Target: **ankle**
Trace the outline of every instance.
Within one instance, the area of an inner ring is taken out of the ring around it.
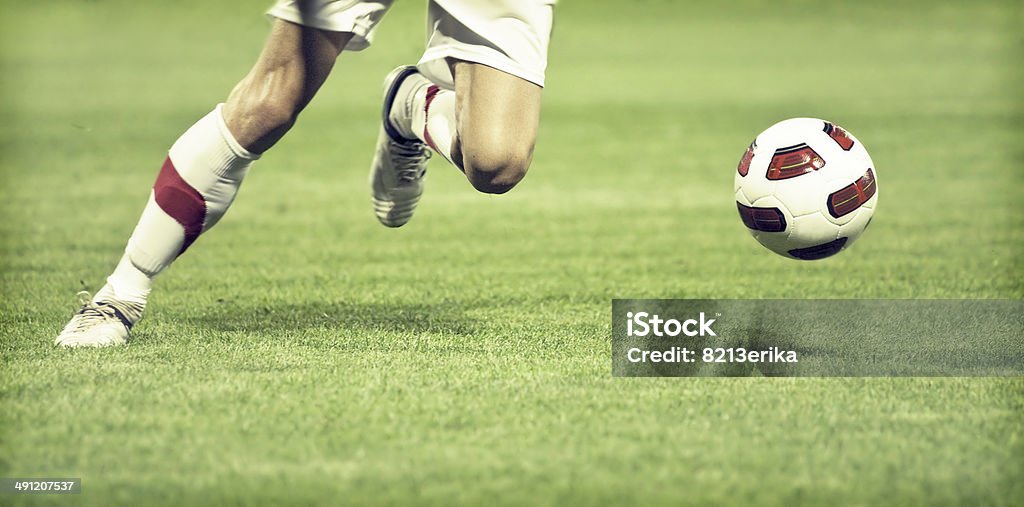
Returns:
[[[421,79],[415,79],[419,76],[414,74],[405,79],[399,86],[389,111],[388,122],[403,138],[415,140],[419,138],[414,129],[416,104],[423,101],[417,101],[419,95],[425,95],[425,91],[429,84]]]
[[[95,294],[94,301],[107,300],[111,299],[144,305],[152,288],[152,277],[135,266],[126,253],[121,259],[114,271],[107,279],[107,283]]]

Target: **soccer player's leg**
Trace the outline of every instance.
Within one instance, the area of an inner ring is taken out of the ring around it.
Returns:
[[[408,222],[422,193],[428,155],[426,145],[463,171],[471,184],[481,192],[499,194],[509,191],[524,177],[531,162],[538,129],[541,97],[553,16],[552,0],[494,0],[484,3],[467,0],[432,1],[428,2],[428,26],[432,27],[426,51],[416,67],[400,67],[390,74],[385,83],[384,119],[371,172],[373,200],[378,219],[386,225],[396,227]]]
[[[219,105],[191,127],[172,145],[156,179],[148,201],[118,265],[95,296],[87,299],[56,339],[56,343],[68,347],[117,345],[125,342],[132,326],[141,318],[154,278],[190,247],[200,235],[215,225],[228,209],[252,163],[284,135],[327,77],[338,55],[352,37],[352,33],[321,30],[278,19],[256,64],[247,76],[234,88],[225,104]]]
[[[450,61],[455,91],[446,90],[430,81],[413,67],[399,67],[386,79],[385,94],[384,124],[371,174],[379,218],[387,225],[409,218],[419,194],[409,193],[410,198],[396,207],[381,207],[378,189],[389,188],[381,183],[396,182],[391,188],[402,190],[415,187],[422,193],[422,176],[425,171],[426,157],[419,155],[425,144],[464,172],[471,184],[482,193],[504,194],[522,180],[531,162],[538,129],[542,88],[534,83],[483,64],[463,61]],[[403,181],[400,170],[411,171],[411,177]],[[398,156],[413,153],[417,158]],[[380,213],[398,209],[401,213]]]
[[[483,64],[460,61],[452,63],[455,85],[455,104],[456,134],[449,149],[451,159],[463,171],[470,182],[480,192],[498,194],[507,192],[523,179],[531,163],[538,132],[542,89],[539,85]],[[426,128],[431,127],[429,120]]]

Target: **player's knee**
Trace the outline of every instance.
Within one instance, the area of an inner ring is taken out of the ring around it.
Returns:
[[[463,159],[465,171],[469,180],[478,191],[491,194],[502,194],[507,192],[517,185],[525,176],[529,167],[532,157],[533,145],[529,143],[516,145],[512,144],[489,146],[485,148],[463,149]]]

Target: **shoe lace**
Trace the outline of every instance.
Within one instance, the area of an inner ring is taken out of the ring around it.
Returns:
[[[93,302],[91,294],[87,291],[80,291],[76,295],[81,305],[80,309],[76,312],[75,325],[75,329],[81,329],[89,327],[100,321],[107,321],[112,319],[121,323],[125,323],[124,319],[133,313],[131,309],[127,307],[119,308],[116,302],[111,301]],[[128,327],[131,325],[124,324]]]
[[[403,182],[413,182],[423,177],[426,171],[425,162],[431,158],[432,154],[431,150],[423,143],[419,142],[410,142],[406,143],[395,143],[392,152],[392,158],[396,174],[398,179]]]

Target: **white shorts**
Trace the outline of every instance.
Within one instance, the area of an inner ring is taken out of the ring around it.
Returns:
[[[454,81],[446,59],[450,58],[484,64],[543,87],[555,0],[428,0],[428,27],[427,48],[417,65],[421,73],[442,88],[454,89]],[[394,0],[279,0],[268,12],[270,16],[314,28],[355,34],[344,49],[358,51],[371,45],[376,27]]]

